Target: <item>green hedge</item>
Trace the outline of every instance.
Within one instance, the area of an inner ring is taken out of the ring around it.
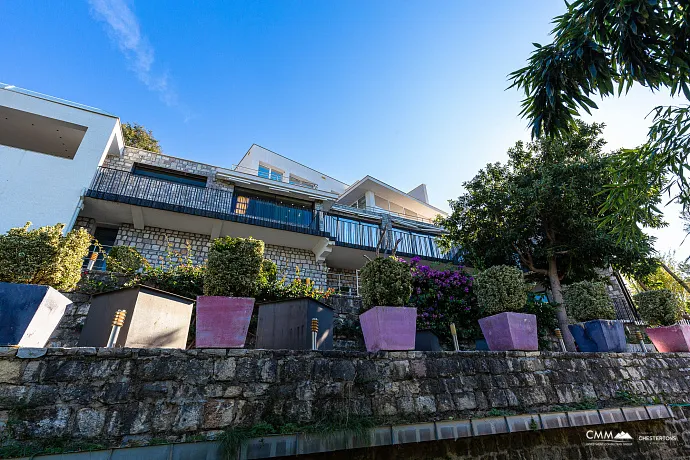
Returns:
[[[10,229],[6,234],[0,236],[0,281],[14,283],[49,285],[58,290],[67,291],[73,290],[81,278],[81,271],[84,259],[87,254],[92,238],[84,228],[74,229],[63,236],[64,224],[41,227],[37,229],[28,230],[32,223],[28,222],[24,227]]]
[[[364,309],[368,309],[374,306],[403,306],[407,304],[412,292],[412,279],[410,267],[406,262],[399,260],[394,257],[379,257],[366,263],[359,273],[361,282],[360,289]]]
[[[483,310],[485,317],[504,312],[516,312],[524,309],[527,299],[527,294],[531,289],[525,282],[523,273],[518,268],[504,265],[498,265],[489,268],[478,274],[475,278],[473,286],[476,297],[479,305]]]
[[[254,297],[258,292],[263,262],[264,242],[251,238],[224,237],[213,240],[209,253],[204,282],[204,295],[219,296]]]
[[[648,322],[650,326],[668,326],[676,324],[682,318],[683,308],[677,296],[672,291],[665,289],[659,290],[647,291],[636,294],[633,298],[643,319]]]
[[[106,264],[108,271],[127,274],[132,274],[149,267],[149,263],[135,248],[127,246],[114,246],[106,256]]]
[[[577,321],[582,322],[600,319],[605,320],[612,320],[616,319],[615,311],[613,302],[607,293],[605,282],[582,281],[566,286],[564,290],[564,302],[569,316]]]

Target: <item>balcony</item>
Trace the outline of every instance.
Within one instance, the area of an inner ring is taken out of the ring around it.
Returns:
[[[92,198],[193,215],[319,236],[330,236],[320,229],[321,211],[281,205],[252,198],[243,200],[241,196],[225,190],[178,183],[145,176],[136,175],[126,171],[100,167],[85,196]]]
[[[369,222],[364,218],[359,220],[300,206],[285,205],[220,189],[183,184],[104,167],[100,167],[85,197],[101,200],[215,219],[309,235],[330,238],[337,247],[356,249],[363,253],[371,253],[377,248],[381,234],[380,225],[373,217]],[[393,241],[400,239],[398,254],[407,257],[419,256],[425,259],[444,262],[457,262],[455,254],[444,254],[436,244],[437,236],[393,227],[389,234]],[[314,241],[303,241],[304,249],[313,247]],[[156,221],[149,221],[147,225],[158,226],[160,216],[156,216]],[[267,238],[258,231],[249,234],[256,237]],[[362,257],[357,255],[357,262],[353,266],[361,266]],[[270,244],[280,244],[282,240],[276,236],[278,240]],[[195,231],[188,228],[178,228],[185,231]],[[117,221],[117,217],[111,215],[112,221]],[[191,227],[197,224],[187,223]]]

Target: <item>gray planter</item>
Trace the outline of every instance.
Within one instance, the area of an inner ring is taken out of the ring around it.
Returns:
[[[415,343],[415,351],[443,351],[440,345],[438,336],[434,332],[430,330],[419,330],[416,332]]]
[[[135,286],[130,288],[94,295],[78,345],[82,347],[106,347],[111,330],[113,318],[117,310],[127,310],[126,319],[115,343],[115,347],[148,348],[185,348],[189,330],[194,300],[145,286]]]
[[[0,283],[0,346],[17,345],[24,347],[44,347],[63,316],[67,306],[72,303],[69,299],[51,287],[40,285],[5,283]]]
[[[300,298],[259,304],[259,310],[257,328],[256,348],[271,349],[279,349],[306,350],[311,349],[311,318],[318,318],[319,326],[317,338],[317,350],[331,350],[333,346],[333,310],[330,306],[311,298]]]

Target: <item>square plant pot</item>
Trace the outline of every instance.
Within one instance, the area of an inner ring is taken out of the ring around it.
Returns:
[[[656,348],[660,352],[686,352],[690,351],[690,325],[681,324],[683,325],[678,325],[650,328],[646,328],[646,333]]]
[[[417,309],[413,307],[402,307],[376,306],[363,313],[359,317],[367,351],[372,352],[383,350],[391,351],[404,350],[414,350],[415,344]]]
[[[244,348],[255,300],[255,298],[214,296],[198,296],[196,308],[196,348]]]
[[[115,343],[115,347],[140,348],[186,348],[193,308],[194,300],[149,287],[140,285],[94,295],[78,343],[79,347],[106,347],[112,328],[112,321],[117,310],[126,310],[125,320]]]
[[[568,327],[578,347],[579,351],[584,352],[626,352],[627,345],[624,327],[622,321],[610,320],[592,320],[590,321],[569,325]]]
[[[534,351],[538,350],[538,340],[536,316],[532,314],[516,313],[512,312],[506,312],[483,318],[479,320],[480,327],[489,347],[490,351],[507,351],[511,350],[530,351]]]
[[[333,350],[333,308],[317,300],[310,298],[299,298],[280,301],[263,303],[258,305],[259,311],[258,315],[256,348],[267,349],[312,350],[312,339],[311,322],[314,317],[318,320],[317,345],[317,350]]]
[[[440,345],[438,336],[434,332],[430,330],[421,330],[416,332],[415,345],[415,351],[443,351]]]
[[[23,347],[44,347],[63,316],[66,308],[73,302],[52,287],[41,285],[6,283],[0,282],[0,346],[17,345]]]

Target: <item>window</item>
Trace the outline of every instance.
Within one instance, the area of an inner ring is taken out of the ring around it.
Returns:
[[[317,188],[315,184],[290,174],[289,183],[295,185],[297,185],[310,188]]]
[[[260,164],[258,168],[258,176],[264,178],[281,182],[283,181],[283,171],[275,169],[276,168],[266,165]]]
[[[205,187],[207,183],[207,177],[164,168],[157,167],[143,164],[135,163],[132,173],[136,175],[145,176],[177,183],[202,187]]]
[[[352,207],[354,207],[360,209],[365,209],[366,207],[366,200],[365,196],[362,196],[361,198],[354,203],[353,203]]]

